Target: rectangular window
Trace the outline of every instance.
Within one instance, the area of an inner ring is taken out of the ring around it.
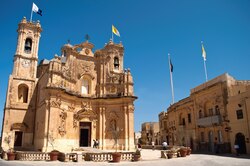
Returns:
[[[205,137],[204,132],[201,132],[201,142],[205,142]]]
[[[238,110],[236,111],[237,119],[243,119],[243,114],[242,110]]]
[[[186,126],[185,125],[185,118],[183,118],[182,121],[182,125]]]
[[[188,123],[191,123],[191,114],[189,112],[188,117]]]

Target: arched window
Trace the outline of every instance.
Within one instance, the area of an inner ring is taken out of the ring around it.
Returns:
[[[18,86],[18,102],[25,103],[29,102],[28,101],[28,89],[27,85],[23,84],[22,84]]]
[[[119,70],[119,59],[120,58],[116,57],[114,59],[114,69]]]
[[[82,82],[81,89],[81,93],[84,95],[90,94],[90,83],[88,79],[83,79]]]
[[[27,38],[25,41],[25,45],[24,50],[26,53],[31,53],[32,43],[32,39],[31,38]]]

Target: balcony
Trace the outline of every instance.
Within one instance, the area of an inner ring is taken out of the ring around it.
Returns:
[[[215,116],[210,116],[198,119],[197,121],[197,125],[199,126],[203,126],[206,127],[211,126],[216,124],[218,125],[222,122],[221,117],[221,115],[213,115]]]

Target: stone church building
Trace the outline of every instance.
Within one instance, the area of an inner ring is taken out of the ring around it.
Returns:
[[[11,148],[18,150],[37,150],[47,152],[53,149],[66,152],[76,148],[87,147],[93,146],[93,140],[99,140],[99,149],[114,149],[115,145],[115,138],[118,137],[118,149],[123,150],[134,150],[134,101],[138,98],[134,95],[133,84],[133,78],[129,69],[125,70],[123,66],[124,54],[124,48],[122,44],[116,44],[111,41],[101,49],[93,52],[94,45],[88,41],[76,45],[66,44],[62,47],[60,56],[55,55],[51,60],[44,59],[38,65],[38,56],[39,40],[41,35],[42,29],[39,22],[28,22],[24,17],[19,24],[17,29],[18,37],[16,52],[14,56],[14,62],[13,71],[9,78],[4,114],[1,145],[4,150]],[[9,145],[7,140],[10,140]]]

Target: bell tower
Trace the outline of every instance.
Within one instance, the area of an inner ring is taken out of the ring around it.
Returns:
[[[28,22],[25,17],[24,17],[18,25],[18,38],[16,52],[14,58],[13,71],[9,78],[8,86],[5,105],[4,112],[4,116],[2,132],[2,146],[6,151],[10,147],[15,149],[26,148],[32,150],[34,145],[34,134],[35,130],[34,125],[34,121],[36,105],[36,86],[38,78],[36,76],[37,71],[38,53],[38,49],[40,34],[42,30],[39,22]],[[11,140],[9,145],[3,140],[7,137],[16,138]]]
[[[12,75],[15,77],[20,77],[30,79],[35,79],[36,77],[37,68],[38,56],[38,49],[40,37],[41,36],[40,34],[42,30],[41,26],[39,22],[34,23],[30,22],[27,21],[25,17],[21,20],[21,21],[18,26],[17,33],[18,31],[18,39],[16,51],[14,58],[14,64],[13,71]]]

